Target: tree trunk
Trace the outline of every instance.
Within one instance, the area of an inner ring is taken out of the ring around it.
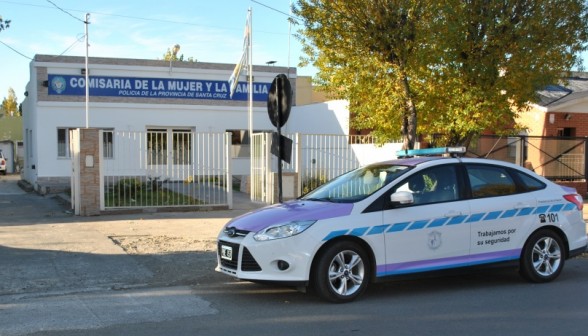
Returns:
[[[403,139],[403,149],[414,149],[416,141],[417,119],[417,112],[416,107],[414,103],[407,75],[404,73],[402,77],[402,83],[406,101],[406,105],[405,110],[403,116],[402,127],[401,131]]]

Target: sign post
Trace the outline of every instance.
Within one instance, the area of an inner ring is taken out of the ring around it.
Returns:
[[[271,122],[277,129],[277,136],[273,136],[272,149],[276,147],[276,153],[272,153],[278,157],[278,200],[281,204],[283,200],[282,193],[282,159],[290,163],[290,155],[286,156],[285,153],[291,154],[291,148],[289,150],[285,150],[284,146],[288,143],[291,147],[291,141],[281,135],[281,128],[288,120],[292,104],[292,90],[289,80],[285,74],[279,74],[274,78],[269,91],[267,104],[269,117]]]

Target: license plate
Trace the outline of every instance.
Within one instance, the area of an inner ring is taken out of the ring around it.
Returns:
[[[221,245],[221,258],[224,259],[228,260],[232,260],[232,253],[233,255],[232,247],[223,245]]]

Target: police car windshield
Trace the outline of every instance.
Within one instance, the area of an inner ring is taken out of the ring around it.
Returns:
[[[408,169],[408,166],[388,164],[377,164],[356,169],[340,176],[332,180],[301,197],[301,199],[319,201],[323,201],[345,203],[353,203],[364,199],[395,179]]]

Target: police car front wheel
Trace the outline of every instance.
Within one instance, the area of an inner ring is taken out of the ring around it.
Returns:
[[[313,275],[313,284],[316,292],[323,298],[331,302],[342,303],[352,301],[364,292],[369,282],[370,272],[370,265],[368,256],[362,247],[354,242],[340,241],[327,248],[320,256]]]
[[[521,266],[520,271],[522,276],[526,279],[532,282],[548,282],[553,280],[559,276],[564,266],[565,258],[562,239],[554,231],[544,229],[536,232],[530,237],[525,245],[521,258]]]

